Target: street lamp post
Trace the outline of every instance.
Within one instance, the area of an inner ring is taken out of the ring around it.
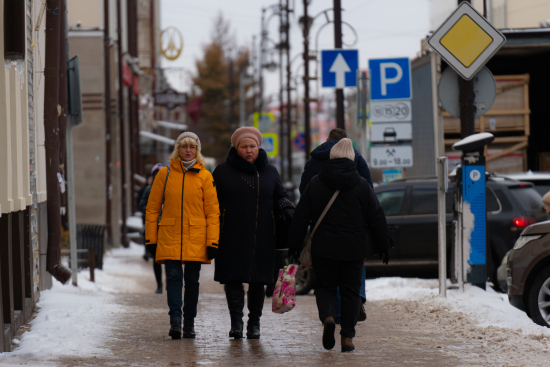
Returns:
[[[304,114],[305,136],[305,159],[308,160],[310,156],[311,146],[310,114],[309,85],[309,31],[314,19],[308,16],[308,0],[303,0],[304,14],[299,21],[300,26],[303,32],[304,44],[303,58],[304,66],[304,74],[303,78],[304,84]]]

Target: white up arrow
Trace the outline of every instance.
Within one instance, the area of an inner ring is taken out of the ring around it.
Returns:
[[[329,71],[336,74],[336,88],[340,89],[345,87],[345,73],[350,72],[351,70],[345,60],[341,53],[339,53],[332,65]]]

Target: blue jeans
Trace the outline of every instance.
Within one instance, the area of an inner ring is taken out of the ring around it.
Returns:
[[[188,261],[186,262],[184,271],[180,260],[165,260],[165,264],[167,288],[167,300],[169,309],[170,321],[182,321],[182,295],[183,281],[185,281],[185,292],[183,302],[183,323],[194,323],[194,319],[197,314],[197,308],[199,293],[199,282],[201,263]]]
[[[361,303],[364,304],[366,301],[366,294],[365,285],[366,271],[364,267],[363,266],[362,277],[362,284],[360,290]],[[339,289],[337,289],[337,292],[335,298],[335,308],[336,316],[340,318],[341,312],[341,299]]]

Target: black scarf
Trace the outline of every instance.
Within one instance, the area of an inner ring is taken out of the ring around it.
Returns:
[[[270,163],[266,153],[264,149],[259,148],[259,153],[257,159],[252,164],[248,162],[240,156],[239,156],[235,147],[231,147],[226,158],[227,163],[232,167],[242,172],[251,174],[255,174],[257,171],[260,172],[264,171],[268,167]]]

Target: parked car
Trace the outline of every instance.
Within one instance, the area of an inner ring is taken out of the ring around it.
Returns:
[[[376,186],[374,190],[385,213],[390,233],[394,242],[394,248],[390,252],[390,261],[388,265],[383,265],[377,257],[364,260],[368,274],[388,276],[400,275],[421,276],[431,276],[437,273],[438,259],[437,178],[424,178],[397,179],[387,184]],[[547,220],[548,216],[543,210],[541,197],[534,189],[532,183],[515,181],[501,177],[491,177],[487,181],[486,202],[489,241],[491,248],[491,262],[488,266],[489,277],[498,290],[496,271],[506,253],[512,248],[522,230],[531,224]],[[449,189],[446,194],[447,253],[451,254],[452,239],[454,235],[453,224],[453,186],[449,184]],[[299,270],[301,282],[297,279],[297,293],[305,294],[315,285],[311,270],[300,267]],[[450,269],[450,256],[448,256],[448,269]]]
[[[511,179],[518,181],[530,182],[535,185],[535,190],[542,196],[543,196],[550,191],[550,172],[534,172],[529,170],[528,172],[512,173],[502,174],[502,176]]]
[[[526,312],[529,317],[536,323],[543,326],[550,327],[550,235],[550,220],[531,225],[524,230],[508,256],[507,269],[508,296],[510,304]]]

